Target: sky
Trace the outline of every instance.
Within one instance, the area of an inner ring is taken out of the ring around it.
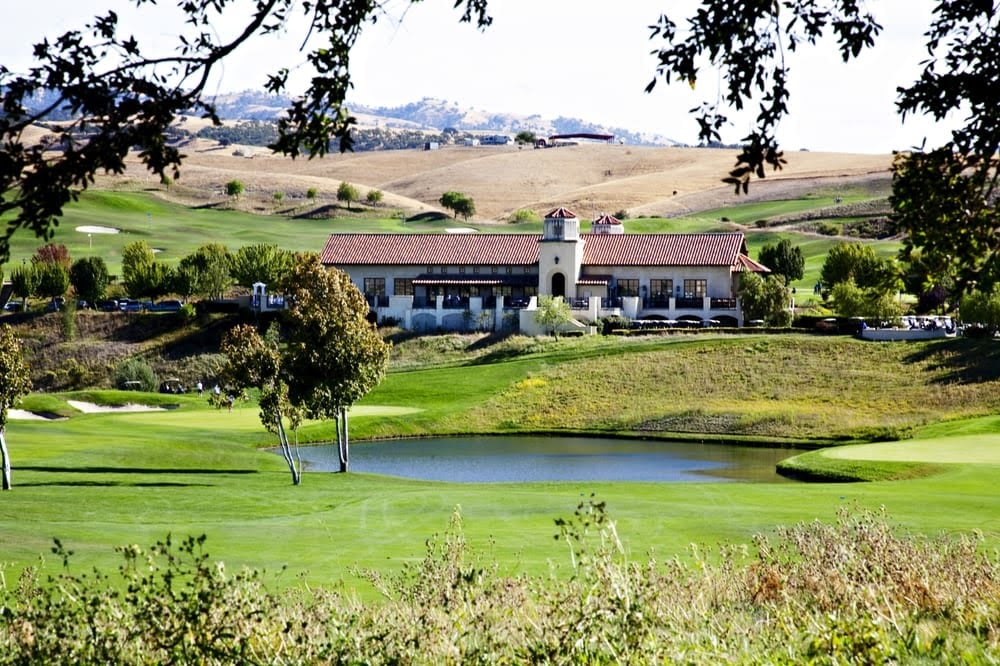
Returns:
[[[353,91],[349,100],[368,106],[398,106],[430,96],[478,110],[548,117],[567,116],[606,126],[656,134],[685,143],[697,143],[697,124],[687,110],[718,97],[719,78],[706,70],[695,89],[660,79],[651,94],[643,91],[655,74],[657,41],[651,41],[649,27],[664,12],[678,23],[690,12],[695,0],[629,0],[613,2],[570,0],[491,0],[493,25],[482,31],[461,22],[451,0],[428,0],[412,5],[405,0],[387,0],[384,14],[363,32],[352,54]],[[790,110],[777,135],[785,150],[881,153],[909,149],[926,139],[931,146],[947,139],[949,125],[917,117],[902,121],[895,111],[896,87],[914,81],[924,55],[922,34],[927,28],[934,0],[868,0],[867,6],[884,28],[876,48],[845,66],[832,41],[791,56]],[[7,13],[0,27],[0,62],[15,71],[29,66],[32,43],[80,26],[96,14],[114,8],[130,31],[166,51],[182,25],[174,2],[167,0],[138,10],[126,0],[32,0]],[[262,88],[267,74],[283,66],[292,69],[292,92],[304,90],[309,72],[300,46],[307,33],[300,20],[291,19],[280,35],[256,40],[229,60],[209,90],[225,93]],[[222,38],[238,27],[239,0],[212,26]],[[736,142],[749,130],[751,118],[743,115],[722,131],[724,142]]]

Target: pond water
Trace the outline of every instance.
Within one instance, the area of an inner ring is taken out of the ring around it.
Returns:
[[[651,482],[728,481],[782,482],[788,480],[774,472],[777,461],[803,452],[797,449],[736,446],[719,444],[581,437],[510,436],[488,436],[374,441],[351,443],[351,471],[426,480],[473,483],[492,482],[586,481],[634,481]],[[338,471],[339,463],[336,445],[299,447],[307,471]]]

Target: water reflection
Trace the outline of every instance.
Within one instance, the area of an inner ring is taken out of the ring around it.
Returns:
[[[681,482],[690,481],[731,481],[780,482],[787,481],[775,473],[775,463],[802,451],[788,448],[766,448],[680,442],[649,441],[583,437],[512,436],[508,437],[467,437],[397,440],[354,443],[351,447],[351,470],[358,472],[383,474],[416,479],[457,482],[610,481]],[[336,446],[301,447],[301,454],[307,469],[315,471],[335,471],[340,469]]]

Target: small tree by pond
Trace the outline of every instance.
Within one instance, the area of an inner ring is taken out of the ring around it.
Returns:
[[[10,326],[2,325],[0,329],[0,471],[0,489],[8,491],[11,487],[11,465],[5,437],[5,431],[9,410],[31,389],[28,369],[23,357],[22,345]]]
[[[284,418],[290,418],[294,429],[301,418],[333,419],[336,427],[341,472],[349,470],[349,455],[347,409],[380,382],[386,370],[390,346],[384,342],[367,318],[369,309],[366,301],[345,273],[325,268],[315,253],[299,257],[284,286],[289,306],[285,312],[287,337],[280,344],[274,339],[265,341],[250,324],[238,326],[226,335],[221,349],[228,359],[223,374],[236,389],[258,388],[261,392],[261,420],[268,429],[278,434],[280,448],[292,474],[293,484],[301,483],[301,467],[285,431]]]

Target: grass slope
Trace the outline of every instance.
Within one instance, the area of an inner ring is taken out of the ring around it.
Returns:
[[[936,466],[935,474],[861,484],[618,483],[446,484],[372,476],[306,473],[303,485],[294,488],[280,458],[259,448],[275,441],[261,428],[254,405],[240,403],[233,412],[215,410],[193,395],[173,399],[175,409],[145,413],[71,414],[65,421],[11,421],[7,435],[13,458],[15,488],[0,501],[0,561],[7,563],[7,581],[28,565],[55,572],[61,564],[44,557],[54,536],[75,552],[76,566],[117,564],[113,547],[127,543],[150,544],[167,535],[208,534],[208,551],[231,566],[252,565],[276,572],[287,566],[282,584],[343,582],[349,589],[366,589],[350,572],[356,564],[390,572],[422,556],[425,538],[444,529],[451,511],[461,506],[467,538],[474,547],[495,554],[505,570],[543,573],[566,556],[554,536],[553,518],[569,515],[581,496],[595,493],[608,507],[634,557],[683,555],[690,543],[746,542],[753,534],[802,521],[833,520],[841,506],[884,507],[901,528],[928,533],[982,529],[988,547],[1000,546],[1000,496],[995,492],[996,460],[980,458],[977,464],[951,464],[929,442],[954,436],[995,438],[997,387],[997,351],[964,341],[878,346],[852,340],[789,335],[631,340],[511,341],[489,348],[474,340],[470,363],[458,364],[464,350],[443,353],[439,367],[393,372],[351,418],[354,437],[480,431],[507,425],[522,429],[636,429],[639,424],[703,409],[695,424],[719,423],[707,416],[741,409],[750,421],[779,426],[770,433],[796,433],[818,403],[823,418],[855,430],[893,418],[898,428],[930,423],[913,441]],[[109,392],[45,397],[47,410],[66,397],[114,404],[127,396]],[[329,436],[328,426],[312,423],[301,431],[305,438]],[[715,382],[676,381],[699,367]],[[705,389],[712,382],[738,394],[729,398]],[[979,420],[937,425],[946,420],[975,415]],[[759,418],[788,409],[789,418]],[[809,377],[823,366],[832,374]],[[675,381],[657,385],[655,378],[667,376]],[[526,418],[542,409],[537,423]]]

